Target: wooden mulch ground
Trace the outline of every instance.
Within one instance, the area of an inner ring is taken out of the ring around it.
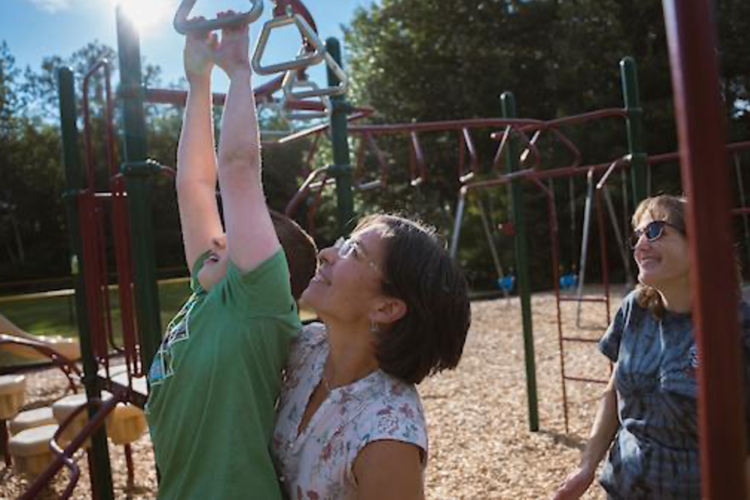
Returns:
[[[555,301],[552,293],[534,295],[532,302],[540,431],[529,431],[521,315],[518,298],[473,303],[473,322],[462,361],[457,370],[443,373],[426,381],[419,387],[429,423],[430,457],[426,477],[427,497],[433,499],[536,499],[551,498],[557,486],[576,465],[591,423],[603,385],[575,382],[567,383],[570,415],[570,433],[565,432],[561,391],[560,358]],[[135,461],[135,488],[127,489],[125,457],[121,447],[110,446],[116,498],[153,498],[157,489],[150,439],[146,435],[133,445]],[[593,344],[565,344],[568,375],[606,379],[609,374],[609,365]],[[581,319],[582,328],[576,328],[576,304],[564,303],[563,314],[566,335],[598,339],[606,327],[606,312],[603,304],[584,304]],[[26,409],[49,404],[64,393],[65,379],[53,370],[27,376]],[[0,498],[16,498],[30,483],[0,464]],[[91,498],[85,455],[78,460],[82,473],[73,498]],[[53,498],[66,487],[67,472],[60,472],[46,497]],[[595,483],[584,498],[589,499],[605,498]],[[612,315],[622,296],[622,288],[612,294]]]

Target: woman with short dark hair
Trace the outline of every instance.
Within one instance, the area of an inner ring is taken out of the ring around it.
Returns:
[[[339,241],[335,246],[319,252],[319,270],[302,296],[302,301],[316,312],[323,323],[308,324],[292,346],[278,411],[272,451],[284,492],[291,498],[424,498],[423,473],[427,458],[427,432],[423,410],[415,385],[431,374],[457,367],[471,320],[466,280],[431,228],[395,215],[374,215],[363,219],[348,239]]]

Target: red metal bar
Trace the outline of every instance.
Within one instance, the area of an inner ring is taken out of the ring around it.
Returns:
[[[606,109],[597,110],[580,114],[545,121],[538,124],[532,124],[521,128],[527,132],[538,130],[559,128],[561,126],[573,125],[601,119],[603,118],[616,117],[627,118],[628,114],[626,109],[618,108],[604,108]]]
[[[564,352],[564,342],[562,323],[562,316],[560,304],[559,273],[559,227],[557,217],[554,192],[550,189],[539,179],[534,179],[535,184],[543,191],[547,198],[548,214],[548,223],[552,256],[552,273],[553,289],[555,293],[558,336],[558,343],[560,351],[561,382],[564,416],[564,420],[566,433],[569,433],[569,417],[567,391],[565,382],[566,378],[566,370]]]
[[[322,180],[319,184],[316,196],[312,204],[309,208],[307,213],[308,223],[308,230],[311,235],[314,235],[316,231],[315,216],[322,202],[322,194],[325,187],[329,178],[329,169],[325,169]]]
[[[171,89],[161,89],[147,88],[144,92],[144,102],[154,104],[169,104],[184,107],[187,99],[187,91]],[[255,98],[259,101],[270,99],[271,94],[281,89],[284,76],[281,75],[254,89]],[[227,94],[221,93],[212,93],[212,100],[214,106],[224,106]]]
[[[9,468],[12,466],[12,459],[10,454],[8,450],[9,434],[7,420],[3,419],[0,422],[0,427],[3,427],[0,431],[0,452],[4,453],[6,467]]]
[[[539,120],[527,119],[507,119],[485,118],[472,119],[415,123],[396,124],[384,125],[355,125],[349,128],[349,131],[353,133],[361,133],[368,132],[374,135],[392,134],[397,133],[454,131],[459,131],[465,128],[492,128],[503,129],[509,126],[530,126],[535,125],[539,126],[545,122]]]
[[[388,165],[385,157],[383,153],[377,145],[374,138],[371,134],[365,134],[365,137],[370,148],[373,152],[378,162],[380,169],[380,174],[379,179],[381,183],[381,187],[387,187],[388,171]]]
[[[91,191],[86,191],[79,194],[79,211],[81,219],[81,232],[82,248],[81,263],[83,267],[85,279],[84,284],[86,292],[87,309],[91,328],[91,344],[94,355],[97,360],[106,354],[106,344],[102,347],[103,328],[101,321],[101,316],[97,313],[102,310],[99,274],[100,266],[98,262],[99,256],[96,233],[96,209],[97,201]]]
[[[595,379],[591,378],[583,377],[568,376],[567,379],[568,380],[576,382],[593,383],[603,384],[607,384],[609,380]]]
[[[294,196],[287,204],[285,210],[285,215],[289,217],[293,217],[302,201],[303,201],[311,189],[311,185],[320,177],[326,176],[326,174],[328,167],[322,167],[311,172],[300,186]]]
[[[5,345],[18,345],[34,349],[51,360],[52,364],[61,370],[67,378],[68,382],[69,390],[74,393],[78,390],[73,376],[75,375],[79,380],[82,376],[81,372],[74,361],[66,357],[44,343],[32,340],[19,338],[4,334],[0,334],[0,346]]]
[[[560,298],[562,302],[583,302],[602,303],[606,303],[606,299],[602,297],[580,297],[582,298],[574,297],[568,297],[564,296]]]
[[[316,24],[312,15],[303,3],[299,0],[274,0],[273,16],[278,17],[285,16],[288,7],[291,8],[292,12],[301,16],[305,19],[315,33],[318,32]],[[314,49],[305,38],[302,42],[308,52],[315,50]]]
[[[138,350],[139,342],[135,321],[133,285],[133,269],[129,247],[130,237],[130,231],[128,214],[127,195],[123,176],[119,174],[110,179],[112,197],[112,217],[111,221],[113,234],[116,266],[118,281],[118,290],[120,306],[123,341],[123,348],[128,374],[129,389],[132,389],[132,376],[144,376],[140,362],[140,358]]]
[[[712,0],[664,0],[663,5],[670,51],[674,97],[677,119],[683,186],[689,200],[687,215],[691,269],[692,314],[700,357],[699,376],[699,413],[702,474],[702,493],[704,498],[717,500],[747,498],[745,470],[746,448],[741,387],[740,352],[737,295],[738,288],[730,214],[731,193],[725,151],[725,118],[721,101],[718,64],[716,59],[717,43],[714,6]]]
[[[270,142],[264,142],[262,146],[267,147],[280,146],[290,144],[297,141],[326,132],[329,128],[330,124],[326,122],[292,134],[278,141]],[[351,122],[367,117],[374,113],[373,108],[356,108],[355,112],[346,119]]]

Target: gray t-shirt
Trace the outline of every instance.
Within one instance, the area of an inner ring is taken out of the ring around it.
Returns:
[[[637,304],[635,292],[631,292],[624,300],[614,319],[599,344],[599,348],[612,362],[616,362],[615,382],[618,398],[619,428],[600,479],[601,484],[611,498],[644,499],[700,499],[700,469],[697,407],[699,355],[693,334],[690,314],[667,312],[661,320]],[[741,305],[741,338],[746,400],[750,400],[748,362],[750,358],[750,306],[743,301]]]

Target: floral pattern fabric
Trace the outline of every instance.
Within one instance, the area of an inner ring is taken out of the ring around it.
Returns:
[[[299,428],[307,404],[315,388],[319,385],[329,349],[325,327],[320,323],[305,326],[302,333],[293,343],[278,409],[272,452],[282,487],[288,498],[298,500],[348,499],[357,497],[357,486],[353,471],[354,462],[359,452],[369,443],[380,440],[393,440],[413,444],[421,449],[424,467],[427,457],[427,432],[423,409],[416,388],[392,377],[379,370],[349,385],[333,389],[300,434]]]

